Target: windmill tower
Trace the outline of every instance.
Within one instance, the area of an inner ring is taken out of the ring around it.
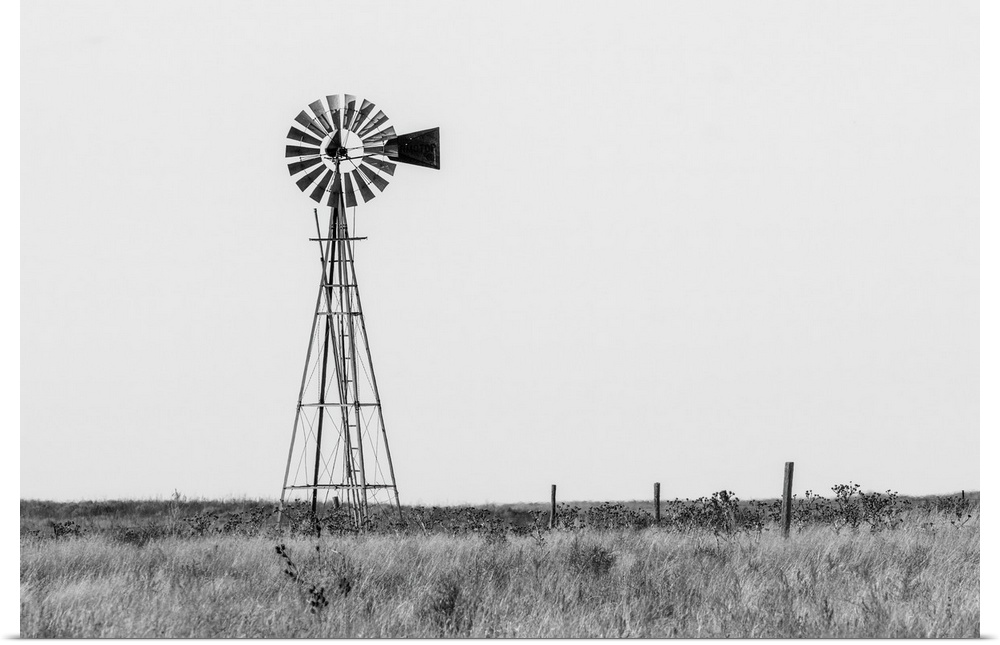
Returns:
[[[315,519],[320,504],[345,505],[354,526],[363,526],[373,512],[399,511],[399,498],[354,263],[354,242],[365,238],[356,237],[351,224],[359,198],[366,203],[386,188],[398,162],[439,169],[439,128],[397,135],[385,114],[371,102],[351,95],[336,94],[315,101],[297,115],[287,135],[286,157],[289,172],[299,188],[322,207],[314,210],[316,236],[322,268],[279,504],[279,519],[289,501],[307,501]]]

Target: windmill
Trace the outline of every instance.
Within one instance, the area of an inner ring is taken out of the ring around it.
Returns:
[[[296,500],[307,502],[315,519],[319,503],[345,506],[354,526],[364,526],[374,509],[399,512],[399,498],[365,322],[354,258],[354,242],[365,238],[355,237],[347,217],[360,201],[368,202],[385,189],[396,168],[396,162],[439,169],[439,128],[397,135],[384,113],[368,100],[349,95],[334,94],[315,101],[297,115],[287,134],[286,158],[289,172],[299,189],[323,207],[329,208],[329,218],[322,227],[318,208],[313,210],[317,242],[320,248],[322,269],[279,504],[279,521],[287,503]]]

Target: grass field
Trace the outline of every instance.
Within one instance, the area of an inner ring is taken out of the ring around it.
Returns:
[[[22,502],[21,577],[21,635],[27,637],[742,637],[979,637],[979,498],[903,504],[894,498],[888,519],[865,520],[864,504],[854,495],[857,514],[831,500],[825,514],[801,501],[791,537],[783,539],[771,520],[743,502],[713,507],[709,501],[678,503],[659,525],[651,525],[627,505],[598,505],[587,510],[566,506],[561,527],[547,531],[533,509],[409,509],[407,524],[361,533],[326,530],[322,536],[276,530],[253,502],[125,502],[86,506]],[[692,507],[696,521],[679,522]]]

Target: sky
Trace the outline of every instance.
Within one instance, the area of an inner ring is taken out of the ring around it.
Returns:
[[[852,481],[866,489],[924,495],[980,488],[979,6],[971,2],[380,2],[82,2],[35,0],[21,5],[20,155],[20,497],[56,499],[279,496],[317,284],[312,203],[287,176],[283,138],[296,114],[321,95],[349,92],[376,102],[398,132],[441,127],[442,169],[400,167],[383,195],[357,209],[356,257],[368,331],[402,503],[426,504],[545,501],[554,482],[565,500],[643,499],[659,481],[665,498],[699,497],[726,488],[744,499],[779,495],[784,461],[794,461],[797,494]]]

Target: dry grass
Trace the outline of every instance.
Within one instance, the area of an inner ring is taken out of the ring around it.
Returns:
[[[21,547],[21,636],[31,637],[569,637],[979,637],[979,524],[978,511],[964,526],[916,521],[875,533],[809,525],[785,541],[774,530],[721,537],[708,530],[679,532],[659,529],[600,531],[557,531],[496,539],[473,535],[369,535],[315,538],[211,536],[202,538],[162,536],[142,544],[114,539],[109,533],[59,539],[24,538]],[[284,542],[292,566],[274,550]]]

